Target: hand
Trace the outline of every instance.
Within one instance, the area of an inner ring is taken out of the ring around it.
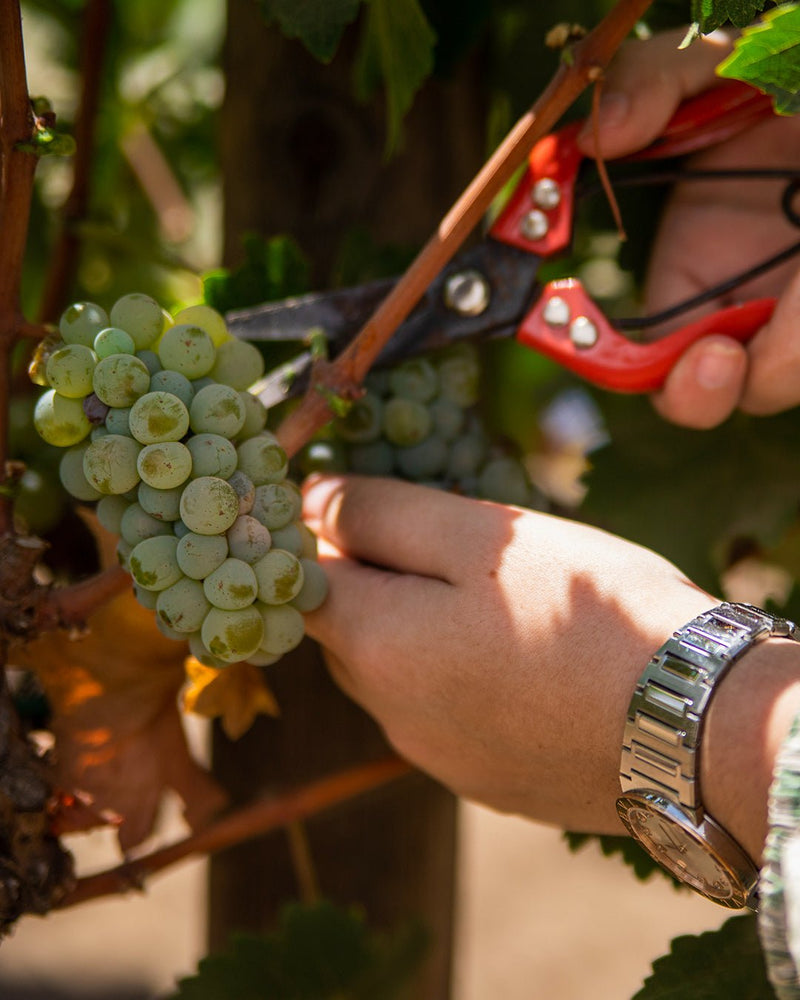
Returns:
[[[800,404],[800,339],[796,335],[796,318],[800,309],[800,269],[791,261],[736,290],[731,296],[705,307],[705,313],[752,297],[780,296],[775,314],[746,347],[724,335],[706,337],[687,351],[653,400],[659,411],[672,422],[701,428],[713,426],[727,418],[736,407],[755,414],[773,413]],[[678,184],[668,204],[652,254],[645,294],[647,311],[656,311],[703,290],[798,241],[798,232],[781,215],[779,201],[784,181],[713,181]],[[644,147],[657,137],[682,99],[697,94],[715,83],[714,69],[730,50],[731,42],[722,32],[695,42],[688,50],[678,50],[681,32],[667,32],[644,42],[630,42],[620,50],[605,79],[599,121],[600,148],[604,157],[613,158]],[[746,167],[797,167],[800,162],[800,118],[776,117],[690,159],[690,165],[699,168]],[[590,126],[579,140],[587,154],[595,150]]]
[[[339,685],[383,725],[389,739],[401,754],[460,794],[495,807],[576,829],[623,833],[615,813],[622,734],[626,711],[635,683],[651,655],[674,629],[717,602],[685,579],[673,565],[649,551],[589,527],[550,516],[477,501],[397,481],[350,477],[316,480],[305,488],[305,519],[320,538],[320,558],[330,578],[330,596],[321,609],[307,616],[307,631],[327,649],[329,666]]]

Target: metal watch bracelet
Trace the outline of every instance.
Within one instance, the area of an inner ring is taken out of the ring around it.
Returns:
[[[703,716],[715,687],[733,662],[756,643],[771,637],[782,637],[800,641],[800,628],[792,622],[746,604],[724,603],[697,617],[676,632],[655,654],[640,678],[629,706],[624,735],[620,774],[623,794],[641,788],[654,788],[680,806],[696,825],[704,815],[699,786],[699,751]]]

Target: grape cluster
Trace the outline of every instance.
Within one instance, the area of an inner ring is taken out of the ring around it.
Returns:
[[[481,375],[480,355],[472,345],[462,344],[435,355],[408,359],[392,369],[374,371],[367,376],[364,395],[353,404],[346,415],[334,421],[331,437],[314,441],[304,450],[304,470],[330,468],[367,475],[393,476],[496,502],[532,507],[541,507],[541,501],[516,453],[494,442],[478,411]]]
[[[45,442],[66,448],[60,462],[60,477],[67,491],[81,501],[96,501],[99,522],[119,537],[117,550],[120,561],[133,577],[135,595],[142,605],[155,611],[157,625],[166,636],[188,642],[191,653],[203,663],[217,667],[244,660],[256,665],[270,665],[299,643],[305,633],[302,613],[318,607],[327,594],[327,580],[316,559],[316,539],[300,519],[300,491],[287,476],[287,457],[274,435],[266,429],[267,409],[248,389],[263,373],[264,361],[257,347],[231,337],[221,316],[207,306],[192,306],[171,317],[149,295],[133,294],[120,298],[108,313],[95,303],[75,303],[65,311],[59,323],[60,336],[42,348],[30,374],[47,389],[35,404],[34,425]]]

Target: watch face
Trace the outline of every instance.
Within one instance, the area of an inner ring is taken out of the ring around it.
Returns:
[[[686,820],[682,823],[674,817],[675,807],[666,799],[659,795],[647,796],[622,796],[617,803],[619,815],[630,832],[659,864],[673,873],[678,880],[687,884],[706,897],[724,906],[738,908],[746,906],[748,894],[736,872]]]

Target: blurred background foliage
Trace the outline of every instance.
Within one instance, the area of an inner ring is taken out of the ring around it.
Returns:
[[[89,211],[74,223],[81,238],[74,279],[64,303],[89,298],[105,304],[133,289],[151,293],[169,309],[200,300],[205,296],[223,310],[318,287],[353,283],[401,271],[423,239],[389,239],[368,213],[338,225],[330,253],[318,255],[308,227],[292,232],[260,229],[255,209],[253,231],[232,239],[225,225],[226,199],[237,185],[251,185],[238,198],[259,201],[251,176],[235,172],[259,151],[269,175],[269,140],[253,108],[252,125],[236,128],[234,156],[224,103],[234,75],[259,73],[249,53],[241,60],[224,44],[229,11],[224,0],[117,0],[103,50],[102,94],[91,166]],[[653,415],[648,401],[588,389],[549,362],[512,344],[487,346],[485,407],[497,433],[515,438],[526,451],[533,478],[551,497],[554,510],[575,514],[662,551],[707,588],[720,592],[722,576],[744,563],[753,592],[728,591],[732,596],[789,601],[798,567],[788,540],[797,533],[796,413],[757,421],[738,415],[710,434],[672,428]],[[328,73],[349,76],[354,100],[380,105],[381,132],[372,134],[372,151],[390,176],[407,154],[404,112],[425,102],[429,88],[449,85],[470,62],[478,96],[465,111],[478,125],[485,157],[537,95],[554,72],[558,56],[543,44],[554,20],[593,25],[613,5],[611,0],[560,0],[556,6],[519,0],[421,0],[413,30],[431,44],[430,59],[421,56],[409,78],[381,61],[380,32],[401,30],[385,20],[417,5],[339,0],[326,9],[341,17],[341,30],[316,39]],[[621,249],[603,198],[594,199],[579,219],[573,256],[547,264],[544,277],[577,272],[609,311],[633,310],[663,191],[650,190],[621,198],[629,239]],[[62,129],[74,125],[80,85],[78,66],[82,0],[27,0],[22,4],[30,91],[50,98]],[[46,157],[38,172],[24,284],[25,313],[35,317],[73,172],[71,157]],[[256,52],[304,11],[313,19],[323,8],[312,0],[295,8],[277,0],[262,0]],[[31,440],[21,405],[13,447],[35,475],[53,476],[47,453]],[[62,508],[49,486],[49,508],[41,491],[20,498],[20,510],[35,530],[46,532]],[[687,22],[688,0],[660,0],[650,13],[650,29]],[[340,184],[360,185],[357,157]],[[292,41],[300,74],[308,54],[299,39]],[[433,126],[427,140],[434,148],[444,140]],[[270,98],[279,108],[284,96],[279,82]],[[255,6],[257,0],[230,0],[230,7]],[[586,114],[585,99],[573,113]],[[439,220],[428,218],[428,233]]]

